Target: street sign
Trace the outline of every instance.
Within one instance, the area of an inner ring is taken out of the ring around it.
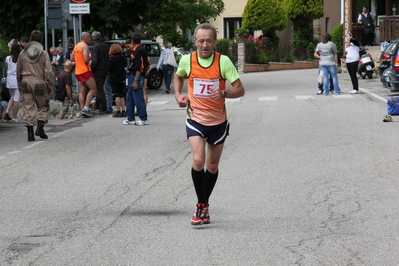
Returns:
[[[69,4],[69,14],[90,14],[90,3],[80,4],[71,4],[73,3]]]

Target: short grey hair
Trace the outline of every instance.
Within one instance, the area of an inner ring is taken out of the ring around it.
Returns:
[[[194,39],[196,39],[196,35],[198,30],[201,29],[212,30],[214,37],[215,41],[217,38],[217,33],[216,28],[212,25],[207,23],[203,23],[203,24],[198,25],[195,30],[194,35]]]
[[[165,48],[171,48],[172,47],[172,43],[168,42],[165,43]]]
[[[87,37],[90,36],[90,33],[86,32],[82,32],[81,35],[81,40],[82,40]]]
[[[102,39],[102,34],[100,32],[96,31],[94,31],[91,35],[91,36],[93,40],[94,41],[98,41]]]

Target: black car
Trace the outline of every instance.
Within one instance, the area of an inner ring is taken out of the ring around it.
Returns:
[[[394,40],[381,52],[380,59],[380,65],[378,70],[379,74],[381,77],[382,78],[384,71],[391,66],[391,60],[393,56],[394,51],[397,50],[397,47],[399,44],[398,40]]]

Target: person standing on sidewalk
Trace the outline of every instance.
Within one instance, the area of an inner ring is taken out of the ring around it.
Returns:
[[[340,89],[338,85],[338,75],[337,77],[338,60],[337,49],[335,43],[331,42],[331,36],[328,32],[323,35],[323,41],[317,44],[314,54],[314,58],[315,57],[320,59],[319,64],[324,76],[323,88],[323,92],[326,97],[329,93],[328,84],[328,78],[330,74],[332,76],[334,89],[334,94],[339,95],[343,94]]]
[[[148,53],[145,47],[141,45],[141,38],[139,34],[135,34],[131,40],[127,40],[125,44],[127,45],[132,52],[131,59],[131,63],[129,66],[129,70],[134,78],[133,84],[125,84],[129,87],[126,96],[126,109],[127,119],[122,122],[123,125],[136,125],[140,126],[145,125],[149,125],[149,120],[148,120],[143,90],[144,86],[144,80],[148,66]],[[134,111],[136,107],[138,114],[140,120],[136,121],[135,122]]]
[[[349,46],[345,50],[347,54],[346,55],[346,64],[353,88],[349,93],[353,94],[357,94],[359,89],[358,87],[358,83],[357,72],[360,56],[359,55],[359,48],[360,44],[359,41],[355,40],[353,34],[349,31],[350,42]]]
[[[103,114],[107,111],[107,106],[106,97],[104,89],[105,80],[107,76],[107,67],[109,54],[109,46],[102,41],[102,36],[100,32],[94,31],[91,36],[95,44],[93,46],[91,50],[91,57],[92,61],[91,63],[91,67],[94,77],[96,84],[97,91],[96,94],[96,106],[97,110],[95,110],[95,114]]]
[[[81,37],[81,42],[76,45],[71,55],[71,61],[75,63],[75,76],[78,81],[79,91],[79,102],[81,109],[82,107],[81,114],[85,117],[92,117],[93,115],[89,107],[91,102],[95,95],[97,91],[94,76],[91,70],[90,63],[90,51],[88,45],[91,40],[91,35],[87,32],[82,32]]]
[[[217,39],[216,28],[209,24],[202,24],[197,26],[194,33],[194,43],[197,50],[189,55],[185,55],[180,62],[174,80],[175,99],[180,107],[187,107],[186,131],[193,157],[191,174],[198,201],[196,205],[194,214],[191,220],[191,225],[198,225],[210,223],[209,208],[209,198],[216,183],[219,172],[219,163],[225,140],[229,133],[229,124],[226,113],[225,98],[237,98],[244,95],[245,91],[235,67],[228,57],[214,51]],[[184,76],[188,76],[188,91],[187,96],[182,94]],[[233,85],[230,89],[226,90],[226,79]]]
[[[36,121],[36,116],[38,125],[35,134],[36,135],[43,139],[48,139],[48,137],[45,133],[44,126],[47,121],[49,106],[49,100],[48,95],[52,94],[54,90],[54,86],[55,78],[52,70],[48,53],[44,51],[41,43],[43,39],[42,32],[35,30],[31,32],[30,41],[25,47],[18,58],[17,63],[17,77],[18,87],[22,95],[22,102],[24,113],[24,122],[28,132],[28,141],[34,141],[33,127]]]
[[[161,65],[162,63],[162,69],[165,79],[165,90],[168,95],[170,92],[170,86],[173,72],[177,66],[174,53],[171,49],[172,45],[169,41],[165,44],[165,48],[162,52],[157,65],[157,70],[158,72]]]
[[[365,39],[366,44],[364,45],[374,46],[375,30],[375,23],[374,25],[375,16],[372,12],[368,12],[368,8],[369,7],[365,6],[362,8],[362,12],[358,17],[358,23],[364,25]]]

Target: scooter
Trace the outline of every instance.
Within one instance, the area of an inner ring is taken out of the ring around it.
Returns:
[[[364,80],[366,77],[366,76],[370,79],[372,79],[373,78],[374,68],[375,67],[374,62],[371,55],[367,53],[367,50],[362,47],[361,47],[359,51],[360,58],[359,60],[358,69],[358,73]]]

